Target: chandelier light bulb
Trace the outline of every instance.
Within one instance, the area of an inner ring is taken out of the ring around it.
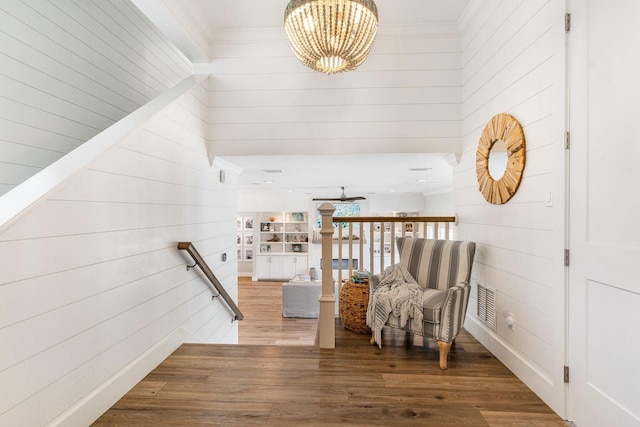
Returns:
[[[354,70],[366,60],[376,34],[378,26],[378,12],[374,0],[291,0],[285,9],[284,24],[290,47],[298,59],[305,65],[317,71],[330,74]]]

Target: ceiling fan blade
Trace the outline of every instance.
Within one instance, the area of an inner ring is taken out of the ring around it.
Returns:
[[[366,200],[366,197],[356,196],[355,197],[337,198],[313,198],[312,201],[325,201],[344,202],[351,202],[359,200]]]
[[[345,193],[345,187],[343,186],[340,188],[342,189],[342,193],[340,197],[338,198],[313,198],[312,201],[325,201],[346,202],[352,202],[358,200],[366,200],[366,198],[361,196],[359,196],[347,197]]]

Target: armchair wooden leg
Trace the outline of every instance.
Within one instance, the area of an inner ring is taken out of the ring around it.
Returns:
[[[372,333],[370,341],[370,345],[375,345],[375,333],[372,329]]]
[[[451,343],[450,342],[438,341],[439,355],[439,363],[440,369],[445,370],[447,369],[447,358],[449,351],[451,347]]]

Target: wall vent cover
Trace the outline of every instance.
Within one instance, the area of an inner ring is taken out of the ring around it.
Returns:
[[[477,288],[477,317],[486,324],[491,330],[496,331],[496,291],[493,289],[483,284],[478,283]]]

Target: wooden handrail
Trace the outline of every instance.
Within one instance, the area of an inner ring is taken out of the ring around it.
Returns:
[[[241,320],[245,318],[237,306],[221,284],[197,250],[191,242],[178,242],[178,249],[186,251],[200,268],[209,281],[209,287],[213,290],[217,291],[218,295],[213,296],[221,296],[227,305],[232,311],[234,315],[234,320]]]
[[[364,217],[361,216],[357,217],[332,217],[333,222],[353,223],[382,222],[405,222],[409,223],[418,222],[456,222],[456,216],[440,216],[436,217],[424,216],[412,216],[400,217],[396,216],[392,217]]]

